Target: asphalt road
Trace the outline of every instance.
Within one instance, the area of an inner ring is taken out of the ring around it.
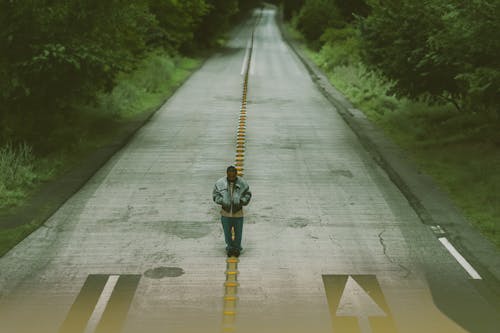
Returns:
[[[139,332],[409,332],[496,332],[500,324],[498,306],[486,297],[481,281],[471,277],[416,214],[408,202],[364,148],[333,107],[317,89],[301,62],[284,42],[275,21],[275,10],[265,9],[235,30],[227,47],[210,58],[153,117],[124,149],[118,152],[97,174],[38,230],[0,259],[0,333]],[[246,211],[240,262],[226,262],[219,210],[211,200],[212,186],[234,160],[245,60],[255,22],[254,46],[250,65],[246,130],[245,175],[254,196]]]

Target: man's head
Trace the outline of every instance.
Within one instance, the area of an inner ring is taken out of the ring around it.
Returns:
[[[232,165],[228,167],[226,171],[227,173],[227,179],[230,181],[235,181],[237,177],[237,169]]]

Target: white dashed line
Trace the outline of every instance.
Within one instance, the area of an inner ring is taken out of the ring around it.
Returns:
[[[247,66],[249,55],[251,45],[251,41],[248,41],[246,49],[245,56],[243,62],[241,71],[241,75],[244,75],[246,71],[247,67]]]
[[[480,275],[477,272],[467,261],[453,246],[448,240],[447,238],[443,237],[438,237],[439,240],[454,257],[458,262],[468,273],[473,279],[482,279]]]
[[[119,275],[110,275],[105,285],[100,297],[92,314],[88,322],[84,333],[92,333],[96,331],[97,326],[100,321],[110,299],[112,293],[114,289],[119,278]]]
[[[250,68],[250,75],[255,75],[256,59],[255,50],[256,50],[255,46],[255,42],[252,49],[252,54]]]

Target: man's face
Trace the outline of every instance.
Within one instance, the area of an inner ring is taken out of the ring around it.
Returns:
[[[227,179],[230,181],[235,181],[237,176],[237,172],[235,171],[227,171]]]

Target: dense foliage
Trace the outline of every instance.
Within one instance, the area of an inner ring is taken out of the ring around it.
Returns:
[[[153,31],[148,36],[150,44],[157,44],[164,47],[172,49],[189,49],[194,46],[194,33],[211,8],[204,0],[178,1],[149,0],[150,11],[155,14],[158,24],[153,27]]]
[[[335,3],[343,19],[349,22],[354,20],[357,16],[361,17],[365,17],[369,15],[371,11],[371,7],[367,4],[365,0],[337,0],[333,2]]]
[[[297,23],[297,27],[310,42],[317,42],[325,30],[329,27],[338,27],[344,23],[340,15],[340,12],[333,0],[307,0],[302,7],[298,15]]]
[[[380,70],[390,79],[396,81],[395,90],[396,94],[414,97],[427,96],[433,99],[452,99],[459,109],[465,107],[472,111],[498,106],[500,90],[500,39],[497,32],[500,28],[500,1],[491,0],[475,1],[443,0],[426,1],[421,3],[407,0],[401,1],[384,2],[384,6],[374,6],[373,14],[364,22],[363,38],[367,63],[373,67]]]
[[[55,109],[68,111],[69,103],[90,100],[96,90],[109,88],[117,72],[128,68],[145,47],[145,30],[154,23],[154,16],[148,12],[145,2],[131,2],[123,0],[105,1],[58,1],[40,0],[38,1],[2,1],[0,6],[0,37],[2,52],[0,56],[0,103],[2,107],[0,114],[3,140],[14,135],[24,137],[44,124],[46,119],[53,118]],[[10,132],[25,128],[26,133]],[[16,126],[18,121],[22,121],[22,126]]]
[[[402,0],[381,1],[377,0],[355,1],[331,0],[304,0],[296,17],[296,27],[301,31],[312,47],[320,49],[331,47],[332,43],[345,42],[345,37],[341,28],[354,24],[358,34],[348,33],[352,44],[361,43],[361,52],[364,64],[384,76],[392,85],[392,92],[399,96],[438,102],[452,102],[460,111],[485,112],[498,117],[500,110],[500,39],[497,34],[500,29],[500,0],[479,0],[473,1],[451,0],[430,0],[424,1]]]
[[[138,0],[134,1],[118,0],[36,0],[18,1],[0,0],[0,124],[0,143],[12,141],[27,141],[33,144],[42,137],[50,136],[52,130],[70,123],[75,111],[75,106],[93,103],[100,92],[109,91],[114,87],[118,73],[131,71],[139,60],[151,50],[159,47],[171,54],[193,52],[213,45],[216,38],[229,27],[229,22],[260,1],[230,0]]]
[[[304,3],[304,0],[283,0],[283,8],[284,18],[287,20],[291,19],[291,18],[299,12],[301,7]]]

